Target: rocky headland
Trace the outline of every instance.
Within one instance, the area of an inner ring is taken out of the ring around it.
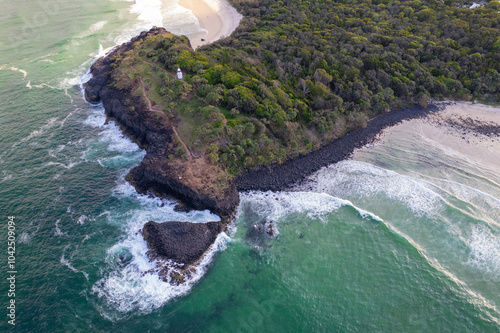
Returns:
[[[146,150],[146,154],[142,162],[131,170],[126,179],[141,193],[152,193],[161,197],[173,197],[179,199],[185,206],[195,209],[207,209],[220,216],[221,222],[198,224],[183,222],[168,222],[164,223],[148,222],[142,231],[151,253],[152,257],[161,257],[188,265],[195,263],[215,240],[217,236],[233,218],[239,203],[238,191],[259,190],[284,190],[322,167],[339,161],[349,157],[355,149],[361,147],[374,140],[380,131],[403,120],[425,116],[440,109],[436,104],[423,109],[418,106],[388,113],[369,121],[366,127],[352,130],[340,138],[331,141],[313,152],[270,165],[262,166],[236,176],[229,176],[221,166],[208,158],[206,153],[207,143],[202,153],[196,156],[182,140],[176,128],[183,119],[161,109],[146,95],[147,78],[139,75],[131,61],[126,68],[130,69],[129,84],[122,84],[123,78],[116,75],[116,68],[123,65],[128,56],[138,44],[151,37],[175,38],[162,28],[154,28],[115,48],[111,53],[92,64],[90,71],[93,77],[85,84],[85,98],[92,104],[102,104],[109,119],[116,121],[121,127],[124,133]],[[179,149],[184,153],[179,155]],[[189,45],[187,38],[184,42]],[[179,39],[186,38],[175,36]]]
[[[123,90],[119,89],[114,85],[113,71],[122,54],[133,49],[133,44],[149,34],[162,34],[167,32],[161,28],[154,28],[148,32],[143,32],[138,36],[116,48],[109,54],[93,64],[90,71],[93,77],[85,84],[85,98],[92,104],[102,104],[109,119],[114,120],[120,125],[124,133],[146,150],[146,155],[141,163],[130,171],[126,179],[141,193],[150,192],[162,197],[171,196],[181,200],[188,207],[196,209],[207,209],[220,216],[223,223],[228,223],[233,217],[239,201],[238,192],[234,183],[226,182],[222,185],[213,169],[217,167],[207,163],[204,157],[198,158],[191,157],[175,159],[171,158],[177,151],[175,127],[176,121],[168,118],[163,112],[151,108],[143,96],[137,96],[129,89]]]

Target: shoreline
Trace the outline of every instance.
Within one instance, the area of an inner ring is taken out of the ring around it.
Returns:
[[[85,85],[85,97],[88,102],[95,104],[101,102],[107,116],[117,122],[124,134],[146,149],[146,154],[140,164],[130,170],[126,179],[139,193],[151,193],[161,197],[173,197],[178,199],[190,209],[207,209],[221,218],[222,231],[232,221],[236,214],[240,202],[239,191],[281,191],[293,189],[319,169],[349,158],[355,151],[378,139],[385,129],[393,127],[405,120],[422,119],[429,119],[435,114],[458,102],[448,101],[432,104],[425,108],[415,106],[386,113],[369,121],[366,127],[353,130],[310,153],[288,159],[284,163],[260,167],[256,170],[243,173],[232,179],[225,179],[224,187],[217,186],[219,179],[214,169],[221,167],[207,163],[202,159],[174,160],[166,157],[176,154],[175,131],[174,125],[165,115],[150,111],[147,101],[140,96],[133,96],[133,86],[121,91],[112,85],[114,64],[122,59],[119,55],[133,48],[136,42],[140,42],[150,35],[164,34],[168,36],[173,35],[162,28],[154,28],[149,31],[145,31],[130,41],[121,45],[92,65],[90,72],[93,76]],[[496,137],[500,129],[500,119],[494,127],[485,119],[480,119],[472,123],[481,131],[492,131]],[[465,115],[470,118],[475,116],[465,110]]]
[[[432,142],[446,152],[459,155],[465,159],[469,159],[484,166],[496,169],[500,168],[500,107],[481,104],[474,104],[470,102],[458,102],[448,106],[444,110],[438,113],[422,119],[416,119],[385,130],[380,134],[380,140],[384,140],[386,136],[390,136],[394,131],[409,129],[410,127],[417,128],[422,140]]]
[[[247,172],[238,176],[236,180],[236,186],[239,191],[283,191],[299,184],[309,176],[323,167],[339,162],[348,158],[352,155],[355,150],[363,147],[375,141],[380,134],[386,129],[394,126],[405,120],[408,120],[427,117],[431,114],[444,110],[446,106],[450,105],[455,102],[449,101],[432,104],[425,108],[419,106],[415,106],[390,112],[377,117],[368,122],[366,127],[353,130],[347,133],[342,137],[334,140],[324,145],[317,150],[304,155],[295,157],[286,161],[281,164],[275,164],[268,166],[263,166],[255,170]]]
[[[85,99],[92,104],[102,103],[107,117],[114,120],[120,127],[124,134],[146,150],[146,154],[140,164],[130,170],[125,179],[140,193],[151,193],[161,197],[173,197],[184,203],[187,208],[203,210],[207,209],[221,218],[222,223],[227,224],[232,220],[239,202],[239,195],[233,182],[229,183],[224,187],[218,187],[218,173],[214,172],[214,168],[206,164],[204,159],[193,159],[185,160],[180,158],[175,161],[170,160],[167,156],[176,154],[176,138],[173,125],[167,116],[156,112],[150,112],[146,101],[140,96],[134,96],[132,90],[120,90],[112,85],[113,67],[115,61],[119,61],[119,55],[130,50],[134,47],[134,43],[143,41],[147,36],[163,34],[171,36],[164,28],[154,28],[149,31],[143,31],[140,35],[117,47],[112,52],[96,61],[91,67],[92,78],[85,84]]]
[[[464,156],[471,157],[477,162],[487,165],[496,166],[500,160],[500,107],[448,100],[429,105],[426,109],[416,106],[389,112],[369,121],[366,128],[358,128],[347,133],[341,138],[333,140],[315,151],[286,161],[280,165],[263,166],[256,170],[239,175],[236,181],[237,191],[283,191],[292,190],[308,179],[311,175],[323,168],[347,159],[354,155],[358,149],[362,149],[376,141],[383,140],[386,135],[400,127],[418,127],[423,139],[436,141],[443,146]]]
[[[193,188],[186,183],[166,174],[150,174],[149,166],[160,163],[169,164],[165,161],[161,162],[156,156],[151,162],[148,153],[140,165],[128,172],[127,180],[141,193],[151,192],[159,196],[172,196],[185,205],[185,209],[208,209],[221,217],[223,221],[230,222],[235,215],[239,202],[239,196],[235,193],[249,191],[281,191],[288,190],[299,184],[313,173],[324,167],[349,158],[356,150],[374,142],[382,134],[385,129],[395,126],[403,121],[427,117],[431,114],[442,111],[447,107],[461,102],[447,100],[434,103],[425,108],[416,105],[380,115],[369,121],[365,128],[359,128],[349,131],[342,137],[329,142],[317,149],[304,155],[292,157],[279,164],[265,165],[253,170],[237,175],[230,185],[230,192],[235,196],[236,200],[228,200],[219,196],[202,198],[193,195]],[[156,146],[155,142],[145,142],[148,136],[142,125],[135,128],[142,121],[132,120],[136,115],[126,115],[125,119],[118,119],[120,115],[126,108],[111,101],[127,101],[127,92],[117,91],[105,87],[111,72],[111,59],[115,54],[133,48],[133,43],[152,33],[167,32],[162,28],[154,28],[149,31],[144,31],[130,41],[119,46],[92,65],[90,72],[93,76],[85,85],[85,99],[94,104],[101,102],[107,116],[116,120],[124,133],[142,146]],[[163,132],[162,139],[166,142],[170,142],[174,136],[167,131],[158,129],[156,125],[151,127],[156,131]],[[133,103],[139,110],[145,106],[138,100]],[[192,3],[193,0],[180,0]],[[228,202],[220,206],[223,201]]]
[[[222,38],[230,36],[234,30],[238,27],[243,16],[237,12],[235,8],[231,6],[224,0],[179,0],[178,5],[186,9],[191,11],[198,20],[201,28],[207,31],[206,34],[189,39],[193,49],[208,44],[212,43]]]

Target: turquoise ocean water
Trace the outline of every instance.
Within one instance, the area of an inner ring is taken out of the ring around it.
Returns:
[[[448,332],[499,332],[500,323],[500,168],[482,164],[447,151],[433,142],[422,140],[417,131],[394,131],[381,143],[357,152],[353,158],[321,170],[292,192],[243,193],[238,215],[227,235],[222,235],[191,281],[176,288],[159,281],[145,255],[146,247],[138,231],[146,221],[182,220],[200,222],[218,219],[207,211],[176,213],[171,202],[138,194],[124,179],[128,170],[139,163],[145,153],[121,134],[115,123],[106,123],[102,108],[88,105],[82,98],[81,84],[92,61],[109,48],[156,24],[178,33],[193,34],[200,33],[194,18],[171,3],[155,1],[23,1],[12,2],[2,1],[0,19],[0,218],[1,332]],[[16,326],[8,325],[7,216],[16,216]],[[278,235],[272,240],[253,229],[264,219],[274,220]]]

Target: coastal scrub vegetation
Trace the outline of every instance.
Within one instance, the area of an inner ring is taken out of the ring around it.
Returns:
[[[211,163],[218,164],[234,174],[262,165],[282,162],[287,158],[306,153],[354,128],[366,126],[369,119],[383,113],[415,104],[425,107],[431,98],[438,99],[479,100],[498,104],[500,97],[500,3],[495,0],[473,9],[466,8],[464,1],[406,0],[302,0],[230,0],[244,17],[238,29],[229,37],[194,51],[186,38],[168,33],[149,35],[116,62],[115,83],[120,90],[135,84],[136,94],[140,94],[137,77],[144,78],[148,96],[169,118],[176,122],[183,139],[195,154],[205,154]],[[185,74],[184,80],[177,80],[174,73],[179,66]]]

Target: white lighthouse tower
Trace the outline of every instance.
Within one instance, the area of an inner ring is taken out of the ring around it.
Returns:
[[[180,81],[183,77],[182,71],[181,71],[179,67],[177,70],[177,76]]]

